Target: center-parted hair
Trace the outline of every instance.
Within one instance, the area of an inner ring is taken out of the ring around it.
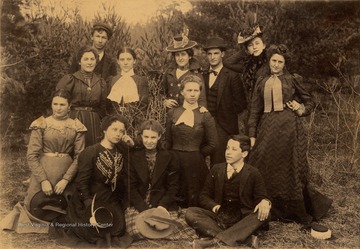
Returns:
[[[201,91],[202,89],[203,81],[199,76],[192,74],[185,76],[184,79],[182,79],[180,87],[181,92],[183,90],[184,90],[186,84],[189,83],[195,83],[199,84],[200,88]]]
[[[71,101],[71,96],[70,92],[64,89],[59,89],[57,90],[53,93],[52,98],[57,97],[61,97],[67,100],[70,105]]]
[[[164,133],[164,129],[161,124],[157,120],[151,119],[143,122],[142,123],[139,128],[139,134],[142,134],[144,130],[150,130],[156,132],[160,135],[162,135]]]
[[[122,47],[124,48],[120,48],[117,53],[117,57],[115,58],[119,59],[120,54],[124,53],[128,53],[132,55],[133,59],[136,60],[137,58],[135,51],[131,48],[127,47]]]
[[[96,50],[93,48],[89,46],[85,46],[80,48],[77,54],[77,62],[80,62],[83,55],[87,52],[92,52],[95,56],[96,62],[100,61],[99,60],[99,56]]]
[[[237,141],[240,143],[240,147],[244,153],[244,151],[249,151],[250,149],[250,138],[248,136],[242,135],[231,135],[230,137],[229,135],[229,140],[231,139],[235,141]]]
[[[125,127],[125,129],[128,129],[129,125],[129,121],[123,116],[118,114],[114,115],[109,115],[103,118],[101,121],[100,127],[102,131],[106,131],[111,125],[113,123],[118,121],[119,122],[123,123]]]

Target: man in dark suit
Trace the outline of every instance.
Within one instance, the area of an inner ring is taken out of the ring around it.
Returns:
[[[94,24],[91,33],[92,47],[97,51],[99,56],[99,60],[95,68],[94,72],[103,78],[107,83],[108,89],[110,89],[110,83],[111,77],[117,75],[117,68],[118,66],[116,60],[109,55],[105,51],[106,46],[113,33],[112,28],[108,24],[99,22]],[[75,55],[72,61],[72,63],[69,69],[70,74],[74,73],[79,70],[80,70],[80,66]]]
[[[188,208],[185,218],[187,223],[197,231],[200,235],[212,238],[205,240],[198,239],[193,242],[194,248],[205,248],[222,242],[229,246],[237,246],[239,242],[242,243],[247,242],[249,238],[253,239],[253,246],[256,246],[257,237],[251,235],[257,230],[268,223],[271,203],[268,199],[264,182],[260,173],[256,168],[244,163],[244,159],[247,155],[250,148],[250,140],[247,136],[239,135],[232,135],[228,141],[225,155],[226,157],[226,163],[214,165],[207,177],[205,184],[199,198],[200,207],[192,207]]]
[[[224,156],[226,145],[229,135],[239,134],[238,121],[238,116],[242,111],[246,109],[246,100],[242,83],[239,74],[223,66],[223,58],[225,54],[226,45],[223,39],[216,37],[207,40],[204,50],[206,51],[210,67],[209,72],[204,74],[204,79],[207,98],[207,108],[214,118],[216,123],[219,145],[216,151],[211,156],[211,165],[218,163],[225,162],[225,158]]]

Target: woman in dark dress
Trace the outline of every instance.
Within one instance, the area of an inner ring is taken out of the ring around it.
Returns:
[[[86,126],[87,130],[85,137],[85,147],[92,145],[98,142],[101,135],[100,124],[100,120],[106,113],[106,104],[105,99],[107,95],[106,81],[93,72],[98,61],[98,54],[92,47],[84,47],[79,50],[77,58],[81,68],[80,70],[72,74],[65,75],[58,83],[56,87],[58,89],[63,89],[68,90],[71,94],[72,99],[71,102],[70,118],[77,118]]]
[[[180,92],[181,90],[181,81],[187,76],[193,74],[201,78],[202,89],[204,89],[204,82],[201,73],[201,68],[200,64],[194,57],[194,53],[193,49],[197,44],[195,41],[189,40],[187,36],[183,35],[174,37],[174,41],[172,45],[166,48],[166,52],[167,51],[172,53],[173,60],[170,64],[162,78],[162,92],[165,96],[164,105],[167,108],[180,107],[183,103],[184,99]],[[207,106],[205,90],[202,90],[199,97],[199,102],[198,100],[200,106]]]
[[[149,102],[149,89],[147,80],[145,77],[138,75],[134,73],[134,66],[136,63],[136,55],[134,50],[128,47],[124,47],[118,51],[117,56],[118,63],[121,71],[119,75],[115,76],[111,81],[111,87],[109,95],[107,97],[112,103],[112,112],[121,113],[123,108],[131,106],[140,112],[137,113],[141,115],[141,111],[143,112],[142,116],[145,116]]]
[[[269,65],[268,72],[265,76],[259,78],[254,91],[252,102],[250,115],[248,123],[249,127],[249,134],[253,148],[250,157],[249,163],[259,169],[263,176],[272,204],[272,216],[279,218],[287,218],[292,216],[303,224],[308,225],[312,222],[312,217],[306,212],[303,193],[306,186],[308,177],[307,146],[304,129],[301,118],[310,114],[315,105],[309,92],[305,89],[302,81],[302,77],[296,74],[290,74],[285,67],[289,60],[289,51],[285,45],[271,46],[268,50]]]
[[[252,93],[257,79],[260,75],[262,71],[260,68],[267,64],[266,47],[262,32],[259,26],[256,26],[240,32],[238,39],[238,44],[243,45],[246,51],[245,53],[242,49],[235,53],[224,61],[224,66],[241,74],[245,92],[246,96],[248,110],[250,110]]]
[[[175,151],[180,161],[180,189],[177,202],[181,207],[198,206],[198,197],[204,183],[206,176],[209,171],[205,161],[205,157],[211,154],[216,148],[218,143],[215,122],[210,113],[203,107],[199,106],[198,101],[202,86],[202,79],[194,75],[188,75],[181,81],[180,92],[184,99],[183,105],[179,107],[173,108],[168,111],[166,122],[166,134],[167,148]]]
[[[129,149],[128,145],[133,145],[133,141],[126,133],[126,129],[128,121],[123,117],[119,115],[113,115],[104,117],[101,123],[101,129],[103,132],[104,136],[101,142],[87,148],[80,154],[78,162],[79,162],[78,173],[75,182],[76,191],[69,205],[67,214],[65,218],[67,224],[89,224],[90,213],[90,209],[93,202],[97,205],[104,205],[111,211],[113,219],[110,232],[111,238],[111,243],[116,245],[119,241],[119,238],[125,234],[125,228],[124,209],[125,187],[123,174],[127,166]],[[101,243],[105,240],[110,240],[106,236],[93,226],[79,226],[71,227],[71,231],[79,238],[90,243]]]
[[[127,232],[135,239],[144,239],[144,236],[138,230],[135,224],[135,220],[139,213],[152,208],[158,208],[169,212],[171,218],[181,224],[174,232],[165,238],[169,240],[178,240],[180,239],[191,240],[197,237],[195,231],[186,224],[184,217],[184,213],[177,206],[175,198],[179,188],[179,160],[174,152],[165,150],[160,144],[160,139],[164,132],[163,128],[159,122],[155,120],[146,120],[140,126],[139,133],[141,137],[141,148],[130,153],[130,181],[128,185],[130,200],[130,206],[126,211],[126,218]]]

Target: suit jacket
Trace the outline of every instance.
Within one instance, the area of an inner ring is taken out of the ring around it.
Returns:
[[[246,99],[242,83],[239,74],[225,67],[223,67],[217,77],[215,82],[219,81],[219,84],[217,96],[217,106],[216,113],[214,117],[220,126],[229,134],[239,134],[238,124],[238,120],[237,115],[246,109]],[[204,74],[204,79],[207,97],[208,100],[209,88],[209,74]]]
[[[241,178],[239,188],[239,195],[241,206],[242,213],[247,213],[255,208],[256,205],[263,199],[268,199],[266,190],[264,182],[260,173],[256,168],[250,165],[245,163],[241,171]],[[212,167],[208,175],[199,198],[199,202],[201,207],[208,210],[212,210],[214,206],[222,204],[223,200],[223,188],[225,180],[226,174],[226,163],[220,163],[222,164],[217,164]]]
[[[130,158],[130,175],[128,178],[131,182],[126,186],[129,186],[130,196],[130,204],[136,208],[140,212],[153,207],[162,206],[169,210],[176,210],[175,195],[177,194],[179,186],[179,165],[178,160],[175,154],[166,150],[158,150],[157,152],[155,165],[152,180],[149,179],[149,171],[145,153],[145,149],[132,151]],[[151,187],[151,192],[150,201],[151,207],[145,202],[146,193],[150,183]]]

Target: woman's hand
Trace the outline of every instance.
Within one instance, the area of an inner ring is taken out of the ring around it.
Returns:
[[[63,179],[59,181],[56,185],[54,189],[55,193],[59,195],[62,194],[66,187],[68,183],[68,180],[64,179]]]
[[[295,100],[291,100],[293,101],[288,101],[286,104],[288,107],[289,108],[293,111],[299,116],[302,116],[305,111],[305,107],[304,104],[301,104]]]
[[[123,134],[122,141],[125,142],[128,146],[133,147],[135,143],[134,142],[133,140],[129,135],[125,134],[124,136]]]
[[[49,196],[53,194],[54,193],[53,190],[51,183],[47,180],[45,180],[41,182],[41,188],[45,195]]]
[[[289,108],[293,111],[295,111],[299,109],[300,107],[300,103],[299,103],[295,100],[291,100],[293,101],[288,101],[286,104],[288,107]]]
[[[178,102],[176,100],[172,99],[165,99],[163,102],[164,106],[168,108],[172,108],[178,106]]]
[[[250,142],[251,148],[253,148],[255,144],[256,140],[256,138],[252,137],[250,137]]]
[[[208,112],[207,108],[203,106],[202,105],[199,109],[200,113],[204,113]]]
[[[269,214],[271,206],[271,202],[268,200],[264,199],[255,207],[254,212],[255,214],[258,210],[258,218],[261,222],[262,221],[266,220],[269,216]]]

